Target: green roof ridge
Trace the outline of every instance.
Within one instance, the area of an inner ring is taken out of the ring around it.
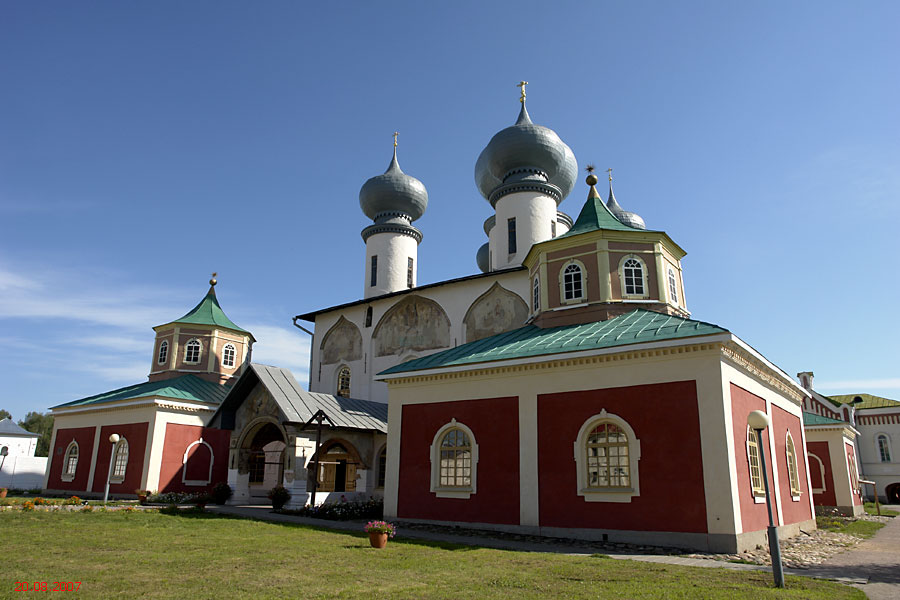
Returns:
[[[636,309],[608,320],[543,329],[533,325],[529,325],[400,364],[378,373],[381,375],[546,355],[623,346],[674,339],[694,337],[724,333],[728,330],[712,324],[642,309]]]
[[[865,393],[854,394],[834,395],[828,397],[836,406],[840,406],[844,404],[855,406],[857,410],[862,409],[883,408],[900,406],[900,401]],[[862,398],[863,402],[856,405],[851,401],[858,396]]]
[[[813,413],[804,411],[803,414],[803,420],[804,426],[827,425],[833,425],[838,424],[845,425],[846,423],[840,420],[827,417]]]
[[[137,384],[57,405],[50,408],[58,408],[90,405],[150,396],[157,396],[180,400],[198,401],[210,404],[217,404],[221,402],[227,391],[224,385],[211,382],[191,374],[186,374],[175,378]]]
[[[644,231],[624,224],[615,217],[610,211],[599,196],[600,195],[593,195],[589,196],[571,229],[560,237],[569,237],[586,232],[604,229],[627,231]]]
[[[214,286],[211,286],[206,296],[190,311],[182,317],[174,321],[174,323],[180,323],[210,325],[226,328],[249,334],[249,332],[239,327],[227,317],[219,304],[215,293]]]

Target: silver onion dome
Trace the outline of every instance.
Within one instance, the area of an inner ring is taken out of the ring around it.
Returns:
[[[399,214],[407,216],[410,221],[414,221],[422,216],[427,208],[428,200],[427,191],[423,183],[416,178],[403,173],[397,160],[397,154],[395,145],[393,157],[389,166],[384,174],[373,177],[366,181],[360,190],[359,197],[360,207],[367,217],[374,220]]]
[[[532,123],[523,101],[517,122],[495,134],[478,158],[475,168],[475,180],[481,194],[493,204],[505,194],[526,189],[540,189],[555,198],[558,204],[572,191],[577,173],[577,163],[571,150],[552,129]]]
[[[476,262],[478,267],[480,271],[486,273],[490,270],[489,257],[489,244],[485,242],[478,250],[476,256]]]
[[[635,213],[624,210],[618,203],[613,192],[612,182],[610,179],[609,190],[609,194],[606,206],[610,211],[618,220],[624,224],[637,229],[646,229],[645,221],[640,216]]]

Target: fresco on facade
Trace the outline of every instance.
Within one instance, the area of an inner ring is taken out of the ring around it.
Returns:
[[[322,342],[321,363],[328,364],[358,360],[362,358],[362,338],[358,327],[342,316],[337,323],[327,332]]]
[[[516,294],[495,283],[488,291],[474,301],[464,318],[466,342],[471,342],[523,326],[528,317],[528,308],[525,302]]]
[[[410,296],[395,304],[379,321],[374,333],[374,351],[376,356],[398,355],[405,352],[450,347],[450,321],[443,309],[434,301],[418,296]]]

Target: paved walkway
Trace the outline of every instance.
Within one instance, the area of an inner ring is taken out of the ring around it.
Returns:
[[[785,574],[830,579],[850,584],[864,591],[871,600],[900,599],[900,517],[896,517],[870,539],[862,543],[853,550],[836,556],[819,566],[808,569],[785,569]],[[400,539],[414,539],[518,551],[560,553],[574,555],[588,555],[596,553],[582,545],[571,545],[448,533],[404,528],[396,537]],[[362,528],[361,521],[331,521],[273,513],[270,506],[221,506],[209,505],[207,509],[217,513],[269,521],[302,524],[343,531],[359,532]],[[616,559],[699,567],[713,567],[737,570],[762,570],[771,572],[771,567],[705,559],[689,558],[672,555],[613,553],[602,551],[606,555]]]

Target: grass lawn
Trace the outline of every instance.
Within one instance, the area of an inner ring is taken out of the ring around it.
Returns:
[[[876,508],[874,502],[865,502],[864,505],[867,514],[872,515],[877,515],[878,513]],[[890,509],[885,509],[882,505],[880,508],[881,512],[881,516],[889,516],[893,517],[899,515],[898,511]]]
[[[392,539],[385,550],[372,549],[363,533],[351,534],[308,527],[228,518],[205,513],[161,514],[155,511],[71,513],[0,511],[3,550],[0,598],[44,597],[33,592],[14,592],[16,581],[81,581],[80,592],[63,592],[53,597],[76,596],[100,598],[377,598],[748,598],[863,599],[861,591],[826,581],[788,576],[786,591],[771,587],[771,573],[683,567],[588,557],[505,551]]]
[[[816,519],[818,528],[833,532],[849,534],[862,538],[870,538],[886,524],[874,521],[855,520],[848,518],[817,516]]]

